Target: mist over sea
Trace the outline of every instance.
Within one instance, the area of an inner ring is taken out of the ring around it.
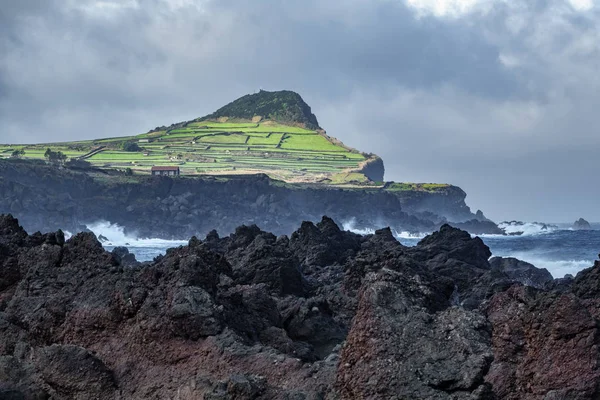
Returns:
[[[479,235],[490,248],[494,256],[509,257],[514,257],[532,264],[539,268],[547,268],[555,278],[563,277],[567,274],[575,275],[581,270],[592,266],[600,251],[600,224],[592,224],[592,230],[582,231],[571,230],[568,224],[548,224],[545,228],[543,224],[529,223],[517,226],[505,224],[499,224],[509,232],[524,232],[517,236]],[[140,238],[130,234],[125,234],[122,227],[105,221],[100,221],[86,226],[98,236],[102,235],[106,240],[103,244],[106,249],[110,251],[117,246],[125,246],[134,254],[139,261],[149,261],[164,253],[169,248],[188,244],[189,238],[178,240],[167,240],[147,238]],[[407,232],[394,231],[395,236],[403,244],[407,246],[415,246],[426,234],[414,235]],[[372,234],[376,229],[355,229],[351,221],[343,224],[343,228],[361,234]]]

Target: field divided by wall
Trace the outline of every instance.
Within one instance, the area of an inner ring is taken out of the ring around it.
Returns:
[[[178,165],[184,175],[200,174],[265,173],[275,178],[290,181],[328,181],[334,175],[336,182],[343,176],[352,176],[354,181],[364,181],[348,173],[359,168],[366,159],[364,155],[333,141],[322,132],[267,121],[262,123],[195,121],[171,130],[159,130],[140,135],[74,142],[27,145],[0,145],[0,158],[9,158],[15,150],[23,149],[22,158],[43,159],[47,148],[64,153],[67,157],[84,159],[97,167],[119,169],[131,168],[135,172],[148,174],[152,166]],[[137,151],[124,151],[126,143],[138,145]]]

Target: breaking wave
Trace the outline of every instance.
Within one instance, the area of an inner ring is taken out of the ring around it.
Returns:
[[[86,224],[86,228],[93,232],[101,242],[104,248],[110,251],[118,246],[123,246],[128,248],[136,257],[137,261],[149,261],[160,255],[164,255],[167,249],[187,244],[188,240],[167,240],[155,238],[140,238],[133,233],[125,233],[124,227],[105,221],[97,221],[97,222]]]
[[[368,235],[373,234],[375,233],[375,229],[371,228],[358,228],[355,226],[356,224],[354,219],[342,223],[342,226],[343,230],[352,232],[357,234],[364,235]]]
[[[558,229],[558,226],[543,223],[535,222],[505,221],[498,224],[500,228],[505,230],[508,235],[537,235],[550,233]]]
[[[561,278],[568,274],[575,275],[583,269],[593,266],[593,260],[600,250],[598,246],[600,242],[600,230],[592,231],[574,231],[566,229],[560,229],[552,225],[537,223],[506,222],[500,225],[509,233],[524,232],[518,236],[483,235],[483,240],[490,248],[494,256],[514,257],[532,264],[539,268],[545,268],[556,278]],[[103,239],[102,244],[109,251],[118,246],[125,246],[134,254],[139,261],[149,261],[157,256],[165,253],[167,249],[187,244],[188,240],[168,240],[152,238],[140,238],[134,233],[125,231],[123,227],[105,220],[87,224],[87,228]],[[394,235],[403,245],[413,246],[428,234],[399,231],[392,229]],[[349,220],[342,224],[343,229],[362,235],[374,234],[376,229],[371,227],[366,228],[358,227],[354,220]],[[65,232],[66,238],[71,236],[69,232]],[[382,227],[386,224],[377,224]]]
[[[180,246],[188,243],[188,241],[180,240],[168,240],[153,238],[139,238],[133,234],[126,234],[123,227],[106,221],[98,221],[90,224],[86,224],[87,229],[93,232],[100,239],[102,236],[101,242],[106,246],[123,246],[146,247],[155,247],[159,248]]]
[[[507,235],[471,235],[475,236],[481,236],[485,244],[489,246],[493,256],[512,257],[528,262],[539,268],[545,268],[556,278],[561,278],[568,274],[575,275],[583,269],[588,268],[594,265],[594,259],[600,250],[598,243],[600,243],[600,226],[595,226],[597,230],[585,231],[575,231],[565,224],[560,226],[535,222],[527,223],[516,221],[499,223],[500,227],[506,230]],[[403,245],[414,246],[427,234],[416,234],[391,230]],[[372,234],[376,230],[372,228],[358,228],[353,219],[342,224],[344,229],[361,234]]]
[[[552,274],[554,278],[563,278],[564,276],[569,274],[574,276],[582,270],[594,266],[594,260],[550,260],[525,252],[520,253],[516,251],[515,253],[505,254],[494,254],[494,256],[513,257],[531,264],[539,268],[545,268]]]
[[[376,229],[372,228],[362,228],[356,227],[356,223],[354,219],[347,221],[342,223],[343,230],[349,231],[357,234],[364,235],[369,235],[375,233]],[[392,228],[391,228],[393,235],[398,239],[420,240],[421,239],[428,235],[428,233],[419,233],[403,231],[398,231]],[[382,227],[387,225],[383,224]]]

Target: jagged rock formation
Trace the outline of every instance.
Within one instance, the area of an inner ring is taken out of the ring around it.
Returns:
[[[574,222],[573,227],[574,230],[588,230],[592,229],[590,223],[584,219],[582,218],[581,218]]]
[[[383,182],[384,180],[385,169],[383,160],[380,157],[374,156],[366,161],[362,167],[358,170],[367,177],[374,182]]]
[[[519,281],[525,285],[541,289],[546,288],[554,279],[550,272],[544,268],[538,268],[531,264],[514,258],[493,257],[489,262],[491,267],[502,271],[512,279]]]
[[[499,228],[497,224],[485,217],[485,216],[481,210],[477,210],[475,214],[475,218],[466,221],[460,222],[455,221],[451,223],[454,227],[465,230],[473,234],[494,234],[503,235],[507,233],[503,229]]]
[[[145,399],[149,398],[208,399],[378,399],[403,398],[462,399],[594,399],[600,395],[599,344],[600,262],[568,282],[545,281],[543,272],[532,273],[532,266],[501,258],[488,263],[489,248],[480,240],[447,225],[412,249],[397,242],[388,228],[365,237],[342,231],[326,216],[319,224],[304,223],[293,235],[277,237],[254,226],[242,226],[225,238],[212,231],[203,241],[193,237],[188,246],[172,249],[152,262],[140,264],[122,249],[106,253],[92,233],[80,233],[65,242],[62,232],[28,235],[11,216],[0,216],[0,398],[37,399]],[[530,286],[533,276],[541,276],[540,289]]]

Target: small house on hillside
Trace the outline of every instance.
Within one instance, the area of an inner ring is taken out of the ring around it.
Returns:
[[[151,172],[153,176],[179,176],[180,174],[180,168],[176,166],[155,166],[151,168]]]

